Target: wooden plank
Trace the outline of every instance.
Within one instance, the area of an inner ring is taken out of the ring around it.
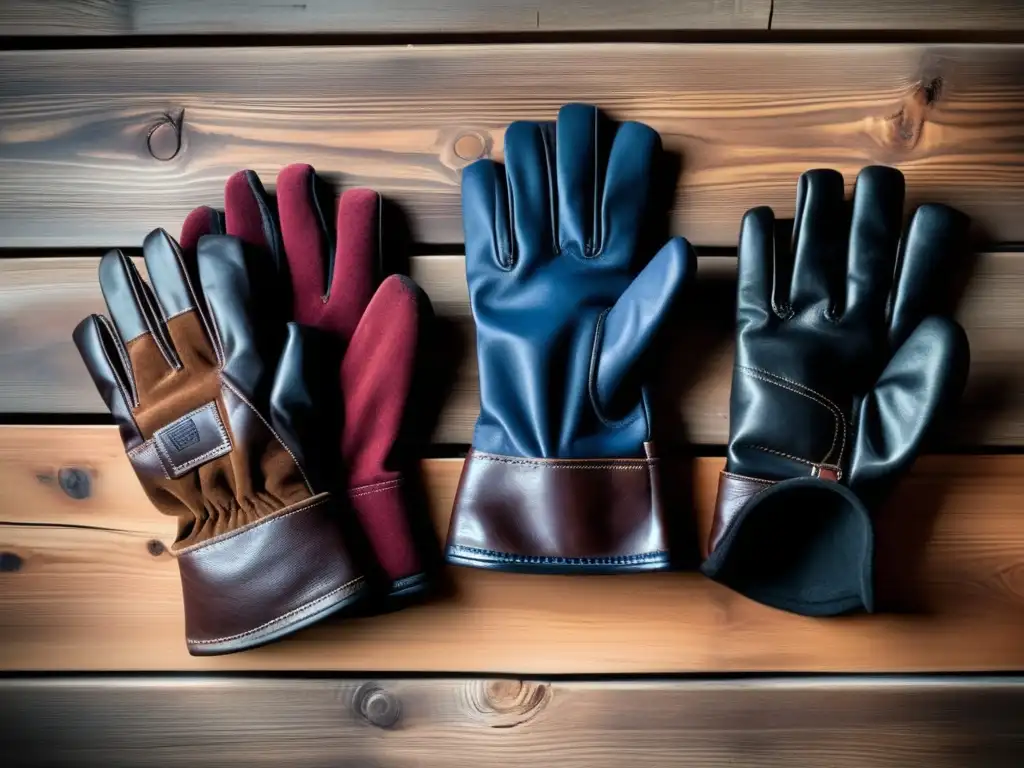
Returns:
[[[373,680],[184,678],[17,679],[0,682],[0,747],[12,766],[184,766],[274,766],[375,765],[455,768],[494,765],[525,768],[556,763],[567,768],[617,768],[623,765],[764,768],[814,764],[831,768],[902,768],[906,766],[1016,768],[1024,757],[1024,681],[1020,678],[913,679],[756,679],[748,681],[559,682],[507,679]]]
[[[1024,493],[1024,456],[929,457],[920,461],[880,519],[878,589],[885,614],[834,619],[806,619],[757,605],[692,572],[611,577],[551,577],[448,568],[448,589],[430,602],[374,618],[335,618],[266,648],[224,657],[189,658],[183,644],[179,582],[174,561],[165,549],[174,525],[151,509],[119,447],[115,429],[108,427],[3,427],[0,438],[0,670],[309,670],[526,674],[672,673],[733,671],[874,672],[1017,670],[1024,668],[1024,533],[1018,502]],[[461,467],[460,460],[430,460],[422,464],[434,525],[443,538]],[[693,502],[701,529],[707,530],[722,459],[698,459],[693,465]],[[664,472],[670,479],[689,475],[685,461]],[[686,519],[691,513],[686,505],[673,511]]]
[[[818,0],[774,0],[771,24],[772,30],[912,30],[1003,31],[1024,29],[1024,5],[1018,0],[862,0],[858,2],[822,2]]]
[[[417,241],[452,244],[462,240],[459,193],[460,168],[480,155],[500,156],[505,125],[518,118],[552,120],[561,104],[572,100],[599,104],[614,117],[644,120],[660,131],[669,150],[683,157],[672,227],[699,245],[734,246],[742,213],[756,204],[774,205],[781,216],[793,214],[797,175],[809,167],[826,165],[842,169],[851,184],[857,171],[868,162],[894,164],[906,172],[911,204],[930,198],[963,207],[990,240],[1024,242],[1024,175],[1014,168],[1024,149],[1024,79],[1024,46],[946,45],[801,45],[535,44],[527,45],[122,49],[0,52],[0,247],[133,247],[156,225],[175,232],[192,206],[219,203],[225,178],[243,166],[252,167],[270,181],[283,164],[302,160],[349,183],[374,186],[406,207]],[[183,115],[180,148],[173,122]]]
[[[106,413],[71,341],[72,327],[89,312],[104,310],[96,278],[96,257],[0,259],[0,413]],[[1024,254],[994,253],[980,255],[959,312],[972,343],[972,373],[964,402],[936,444],[953,449],[983,445],[1024,445],[1024,315],[1019,298],[1024,289]],[[698,286],[676,325],[656,386],[662,418],[674,422],[664,436],[702,444],[724,444],[728,438],[728,403],[733,352],[732,333],[735,259],[730,257],[702,257],[698,269]],[[411,272],[431,298],[440,321],[438,328],[439,347],[450,358],[446,398],[432,438],[435,443],[470,444],[479,405],[475,341],[461,255],[411,258]]]
[[[91,36],[121,35],[335,33],[340,34],[419,33],[502,33],[621,30],[767,29],[772,0],[635,0],[629,4],[611,0],[358,0],[308,0],[303,3],[271,3],[234,0],[6,0],[0,8],[0,27],[7,36]]]

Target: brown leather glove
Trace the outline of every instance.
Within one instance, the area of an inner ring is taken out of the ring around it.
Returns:
[[[365,589],[364,579],[352,562],[330,494],[319,492],[318,473],[309,461],[320,456],[308,439],[319,416],[314,407],[320,375],[306,372],[304,365],[315,365],[315,337],[297,325],[275,322],[273,296],[245,258],[240,240],[224,236],[202,238],[194,264],[165,232],[156,229],[144,242],[144,256],[152,287],[143,281],[131,260],[118,250],[106,254],[100,262],[100,283],[112,321],[94,314],[76,327],[73,337],[99,390],[118,425],[128,456],[145,490],[158,509],[177,518],[178,530],[174,546],[182,581],[187,645],[193,655],[225,653],[260,645],[303,627],[359,598]]]

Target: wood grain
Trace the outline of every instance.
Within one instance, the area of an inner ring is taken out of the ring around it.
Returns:
[[[577,100],[599,105],[614,117],[644,120],[660,132],[668,149],[683,159],[671,225],[698,245],[734,246],[742,213],[756,204],[774,205],[781,216],[793,214],[797,176],[809,167],[828,165],[844,171],[850,183],[866,163],[895,164],[907,173],[910,203],[931,199],[959,206],[972,215],[982,234],[996,241],[1024,241],[1024,175],[1019,168],[1024,151],[1024,46],[946,45],[781,45],[533,44],[529,45],[220,48],[29,51],[0,52],[0,247],[134,247],[156,225],[175,232],[194,205],[220,203],[224,179],[243,166],[256,169],[269,183],[284,164],[304,160],[346,183],[374,186],[406,207],[416,241],[453,244],[462,240],[459,194],[460,168],[480,155],[500,157],[505,125],[518,118],[552,120],[561,104]],[[180,149],[174,124],[182,116]]]
[[[936,30],[973,31],[985,30],[1002,31],[1024,29],[1024,5],[1017,0],[863,0],[856,2],[823,2],[819,0],[774,0],[771,26],[772,30]]]
[[[106,413],[71,341],[72,328],[87,313],[104,311],[96,276],[96,257],[54,257],[0,259],[0,413]],[[1024,292],[1024,253],[988,253],[978,257],[958,314],[967,331],[972,345],[972,372],[964,402],[935,444],[952,450],[984,445],[1024,445],[1024,310],[1018,297]],[[728,403],[733,352],[732,338],[735,259],[730,257],[702,257],[699,262],[698,283],[672,332],[656,386],[665,438],[714,445],[728,440]],[[410,259],[410,273],[426,290],[440,319],[438,326],[439,349],[446,352],[446,396],[431,441],[446,444],[470,444],[479,405],[475,337],[461,256],[429,256]]]
[[[830,620],[806,619],[759,606],[691,572],[612,577],[549,577],[448,568],[448,588],[428,603],[372,618],[334,618],[269,647],[226,657],[190,658],[184,648],[177,567],[166,549],[174,525],[151,509],[121,451],[113,427],[2,427],[0,441],[0,670],[310,670],[527,674],[606,674],[750,671],[829,671],[874,672],[1014,670],[1024,668],[1024,529],[1018,503],[1024,491],[1024,456],[929,457],[921,460],[879,520],[878,591],[887,613]],[[443,538],[461,466],[460,460],[430,460],[422,464],[434,525]],[[721,459],[699,459],[693,463],[693,504],[702,531],[708,527]],[[664,474],[678,482],[689,473],[684,462]],[[688,503],[673,511],[688,520]]]
[[[487,33],[621,30],[767,29],[771,0],[635,0],[627,4],[613,0],[362,0],[308,0],[302,3],[271,3],[248,0],[6,0],[0,7],[0,28],[8,36],[57,36],[209,34],[352,33]]]
[[[497,764],[511,768],[556,764],[569,768],[670,767],[789,768],[794,765],[839,768],[903,768],[912,764],[937,768],[1016,768],[1024,758],[1024,682],[1021,678],[851,679],[756,679],[747,681],[561,682],[509,679],[350,679],[236,679],[208,677],[177,679],[135,678],[4,680],[0,685],[0,747],[12,766],[172,766],[277,766],[374,765],[455,768]]]

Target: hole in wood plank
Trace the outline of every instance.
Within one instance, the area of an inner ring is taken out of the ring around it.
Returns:
[[[10,573],[19,571],[23,564],[22,558],[18,555],[12,552],[0,552],[0,573]]]
[[[490,156],[493,143],[491,136],[483,131],[461,129],[445,131],[439,136],[438,144],[441,148],[441,161],[447,167],[457,171],[463,168],[476,160]]]
[[[158,540],[154,539],[147,542],[147,550],[151,556],[157,557],[164,554],[166,547]]]

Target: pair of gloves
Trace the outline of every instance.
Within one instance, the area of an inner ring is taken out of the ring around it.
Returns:
[[[638,123],[607,124],[589,105],[563,106],[556,124],[514,123],[505,134],[504,168],[488,160],[477,161],[462,174],[467,276],[478,341],[481,410],[459,488],[446,549],[447,562],[490,569],[566,573],[613,573],[670,568],[671,515],[660,489],[645,369],[675,301],[695,272],[695,255],[685,239],[671,239],[652,259],[644,244],[655,171],[664,163],[657,133]],[[736,345],[727,464],[720,478],[713,530],[702,544],[704,574],[761,603],[804,615],[829,615],[874,608],[872,516],[911,463],[932,423],[962,394],[970,357],[966,335],[943,306],[954,261],[965,250],[967,217],[943,205],[922,205],[903,232],[904,178],[895,168],[867,167],[858,176],[851,209],[844,200],[844,178],[834,170],[811,170],[799,178],[793,231],[782,233],[770,208],[754,208],[744,216],[740,232]]]
[[[224,212],[197,208],[184,223],[180,244],[161,229],[150,233],[143,246],[148,283],[121,250],[104,255],[98,273],[109,316],[90,315],[74,330],[74,340],[117,425],[131,463],[154,506],[178,520],[174,550],[182,580],[187,648],[194,655],[226,653],[264,644],[376,593],[398,598],[423,590],[430,582],[406,510],[400,448],[419,352],[430,321],[430,303],[412,280],[393,274],[382,279],[380,197],[370,190],[349,190],[339,201],[335,231],[333,203],[309,165],[287,166],[278,177],[276,207],[253,172],[239,172],[226,183]]]

